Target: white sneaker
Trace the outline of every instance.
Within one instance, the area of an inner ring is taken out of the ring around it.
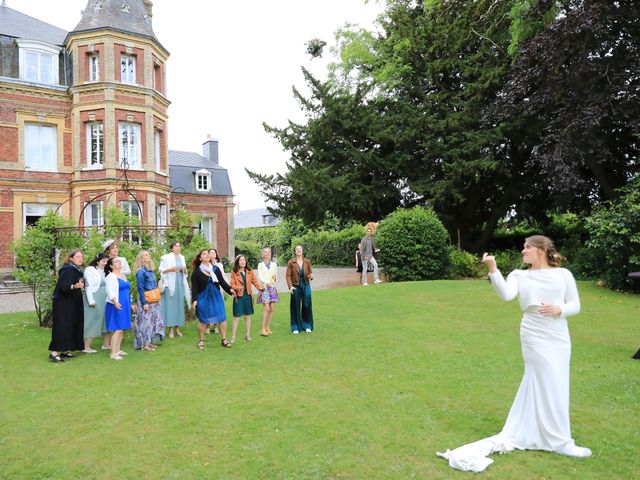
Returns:
[[[573,457],[584,458],[589,457],[593,454],[590,449],[585,447],[581,447],[571,443],[566,446],[562,449],[557,452],[557,453],[568,456]]]
[[[111,347],[110,346],[106,346],[102,345],[101,348],[103,350],[111,350]]]
[[[120,356],[124,356],[128,355],[128,353],[124,351],[122,351],[122,350],[118,352],[119,357]]]
[[[378,279],[374,281],[375,284],[384,283],[380,280]]]
[[[97,351],[93,349],[83,349],[82,352],[84,353],[91,354],[93,353],[97,353]]]
[[[294,330],[292,333],[295,335],[298,335],[299,333],[299,331],[298,330]]]
[[[306,328],[305,331],[306,333],[310,333],[313,331],[309,328]]]
[[[365,283],[362,284],[362,286],[368,286],[369,284],[365,282]]]
[[[116,354],[115,355],[111,355],[110,358],[114,360],[123,360],[123,357],[119,356],[121,355]]]

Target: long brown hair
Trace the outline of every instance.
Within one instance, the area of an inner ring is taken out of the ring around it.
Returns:
[[[245,255],[239,254],[241,255],[236,256],[234,263],[233,272],[237,274],[240,268],[239,263],[240,258],[245,258],[245,272],[250,272],[253,270],[249,266]]]
[[[559,267],[564,258],[555,248],[551,239],[545,236],[541,235],[535,235],[525,239],[526,243],[528,243],[532,246],[540,249],[544,251],[547,262],[549,266],[554,267]]]
[[[208,249],[201,249],[196,255],[192,262],[192,267],[194,270],[198,268],[201,264],[202,262],[200,258],[203,252],[207,252],[208,254]]]

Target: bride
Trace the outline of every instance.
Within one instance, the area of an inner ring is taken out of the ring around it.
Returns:
[[[487,468],[493,461],[487,456],[495,452],[505,453],[514,450],[543,450],[574,457],[591,457],[591,449],[577,446],[571,436],[569,413],[569,375],[571,344],[566,317],[576,315],[580,310],[580,302],[575,281],[570,271],[559,267],[561,258],[548,237],[536,235],[526,239],[523,251],[523,262],[530,265],[529,269],[512,271],[505,280],[496,266],[495,257],[484,253],[482,262],[488,267],[491,281],[497,293],[503,300],[508,301],[518,297],[523,314],[520,330],[522,353],[524,361],[524,375],[502,431],[498,434],[436,455],[448,460],[450,466],[458,470],[479,472]]]

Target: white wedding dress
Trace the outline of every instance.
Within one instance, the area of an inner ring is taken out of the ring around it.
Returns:
[[[577,314],[580,310],[580,302],[575,281],[571,273],[562,267],[530,270],[514,270],[505,281],[499,270],[490,275],[493,286],[502,299],[508,301],[518,296],[523,315],[520,330],[522,353],[524,361],[524,375],[502,431],[498,434],[436,455],[448,460],[451,467],[461,470],[479,472],[487,468],[494,461],[487,456],[495,452],[505,453],[514,450],[544,450],[574,456],[588,456],[592,453],[587,449],[576,446],[571,436],[569,413],[569,374],[571,346],[566,317]],[[538,313],[541,304],[558,305],[561,309],[561,315],[557,317],[544,316]]]

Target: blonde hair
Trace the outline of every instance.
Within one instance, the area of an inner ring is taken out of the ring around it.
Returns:
[[[153,271],[155,270],[155,266],[152,258],[150,253],[146,250],[141,250],[143,251],[140,251],[135,260],[134,267],[136,271],[146,266],[149,270]],[[145,265],[145,264],[142,258],[143,257],[145,253],[149,253],[150,258],[149,265]]]
[[[526,243],[528,243],[532,246],[540,249],[545,252],[546,259],[549,266],[555,267],[559,267],[564,258],[555,248],[551,239],[545,236],[541,235],[535,235],[525,239]]]

